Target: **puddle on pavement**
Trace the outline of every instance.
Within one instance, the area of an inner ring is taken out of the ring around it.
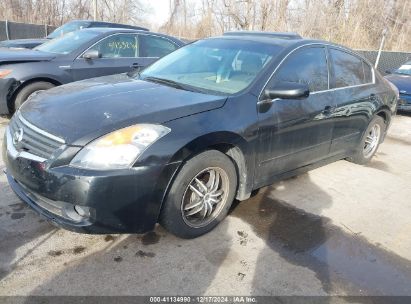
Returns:
[[[104,239],[106,242],[110,242],[115,240],[115,237],[111,235],[106,235],[104,238]]]
[[[120,256],[116,256],[116,258],[115,256],[113,260],[116,262],[122,262],[123,260],[124,259]]]
[[[411,261],[403,258],[382,248],[378,245],[369,243],[364,237],[346,232],[340,228],[331,224],[329,219],[303,211],[292,206],[283,201],[273,199],[267,196],[273,189],[268,188],[255,196],[233,208],[231,215],[237,217],[250,224],[257,235],[266,241],[268,247],[277,252],[291,263],[309,268],[316,272],[325,287],[331,284],[325,280],[332,281],[335,275],[363,290],[366,294],[377,295],[411,295]],[[324,269],[319,270],[318,262],[326,267],[328,273],[324,275]],[[308,257],[308,262],[301,262],[302,257]]]
[[[24,217],[25,217],[26,214],[21,212],[16,212],[11,214],[11,219],[14,220],[20,219]]]
[[[48,256],[49,255],[53,257],[57,257],[62,255],[63,253],[63,251],[59,250],[52,250],[48,252]]]
[[[153,252],[147,252],[140,250],[138,250],[136,254],[137,257],[146,258],[151,258],[155,257],[155,253]]]
[[[159,236],[156,232],[152,231],[153,232],[149,232],[145,234],[144,234],[141,240],[143,245],[152,245],[158,243],[160,239],[160,234]]]
[[[17,203],[15,204],[9,205],[10,208],[11,206],[12,211],[15,212],[21,211],[25,209],[27,209],[27,205],[23,203]]]
[[[77,246],[73,249],[73,253],[75,254],[79,254],[82,253],[87,249],[83,246]]]

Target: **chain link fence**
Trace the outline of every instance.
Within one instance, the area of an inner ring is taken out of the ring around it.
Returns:
[[[21,23],[6,21],[0,21],[0,41],[4,40],[28,38],[43,38],[55,30],[56,26]],[[407,52],[401,52],[383,51],[379,61],[378,70],[385,76],[385,71],[395,69],[399,67],[406,62],[411,60],[411,53]],[[367,50],[355,50],[367,59],[374,65],[379,51]]]
[[[382,51],[377,68],[379,72],[385,75],[387,70],[391,70],[399,68],[400,66],[408,61],[411,61],[411,53],[407,52]],[[378,52],[379,51],[364,50],[355,50],[360,54],[368,60],[369,60],[374,66],[377,58]]]
[[[17,39],[32,38],[43,38],[49,34],[57,28],[55,26],[45,25],[31,24],[14,22],[6,21],[0,21],[0,41],[5,40]]]

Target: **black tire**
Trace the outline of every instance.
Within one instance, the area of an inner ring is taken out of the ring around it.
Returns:
[[[237,175],[235,167],[231,159],[221,152],[214,150],[209,150],[197,155],[186,162],[180,170],[172,184],[162,208],[159,220],[159,223],[170,232],[179,237],[184,238],[194,238],[202,235],[212,230],[220,222],[226,217],[234,198],[237,188]],[[211,167],[223,170],[228,178],[225,183],[228,187],[226,199],[220,202],[221,205],[215,205],[209,219],[210,222],[201,227],[192,227],[187,222],[187,218],[183,214],[183,198],[190,184],[199,173]]]
[[[348,161],[358,164],[362,165],[368,163],[372,158],[375,154],[383,138],[386,128],[385,122],[384,122],[383,118],[379,116],[375,116],[371,121],[367,129],[364,133],[359,145],[358,146],[355,152],[351,157],[347,158]],[[375,148],[372,153],[368,155],[364,155],[364,152],[365,142],[371,130],[375,125],[378,125],[380,129],[380,134],[379,139]]]
[[[27,99],[30,95],[38,91],[47,90],[56,86],[52,83],[40,81],[42,82],[34,82],[27,85],[20,90],[17,95],[14,102],[14,110],[18,110],[21,106]]]

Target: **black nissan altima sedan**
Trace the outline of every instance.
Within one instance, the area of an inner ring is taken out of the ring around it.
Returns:
[[[141,233],[152,230],[157,222],[179,237],[193,238],[210,231],[225,217],[234,199],[246,200],[255,189],[343,158],[362,165],[370,160],[383,140],[396,107],[397,94],[390,85],[366,60],[347,48],[323,41],[302,39],[298,36],[250,33],[232,34],[196,41],[162,58],[137,75],[114,75],[77,82],[36,94],[14,115],[6,131],[3,149],[9,183],[17,195],[40,214],[62,227],[79,232],[94,233]]]
[[[0,114],[7,114],[12,113],[22,105],[29,96],[36,92],[49,89],[55,86],[89,78],[127,72],[147,66],[159,58],[175,50],[184,44],[181,40],[165,35],[142,30],[103,28],[91,28],[71,32],[59,38],[54,39],[39,46],[33,50],[0,48]]]

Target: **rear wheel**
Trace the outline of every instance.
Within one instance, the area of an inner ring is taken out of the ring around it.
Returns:
[[[356,151],[354,155],[348,158],[349,161],[359,164],[364,164],[370,161],[376,152],[382,139],[382,137],[385,131],[386,127],[384,120],[380,116],[376,116],[370,123],[365,133],[364,134],[359,146]]]
[[[17,95],[14,102],[14,110],[18,110],[25,101],[33,94],[40,91],[47,90],[55,86],[54,84],[48,82],[44,82],[42,81],[40,82],[34,82],[30,84],[29,84],[20,90]]]
[[[170,232],[182,238],[194,238],[206,233],[213,229],[218,223],[224,219],[233,201],[237,185],[237,175],[234,165],[229,157],[219,151],[209,150],[194,157],[185,163],[174,181],[171,187],[161,212],[160,219],[160,224]]]

